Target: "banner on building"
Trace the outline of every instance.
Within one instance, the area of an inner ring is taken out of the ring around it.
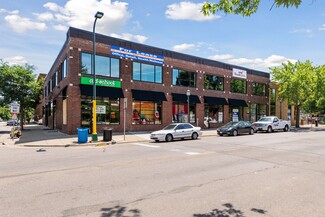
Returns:
[[[244,78],[242,79],[247,79],[247,71],[240,69],[233,68],[233,77]]]

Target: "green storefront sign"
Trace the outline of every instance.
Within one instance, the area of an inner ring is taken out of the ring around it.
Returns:
[[[121,88],[121,81],[114,80],[110,80],[106,79],[96,78],[96,86],[103,86],[108,87]],[[93,78],[87,77],[81,77],[80,84],[91,85],[93,85]]]

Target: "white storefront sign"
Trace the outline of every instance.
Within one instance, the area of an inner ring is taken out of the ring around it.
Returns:
[[[98,105],[96,107],[96,113],[99,114],[106,114],[106,106]]]
[[[233,77],[244,78],[242,79],[247,79],[247,71],[240,69],[233,68]]]

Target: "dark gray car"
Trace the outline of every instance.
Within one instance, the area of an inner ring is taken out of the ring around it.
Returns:
[[[232,121],[225,124],[225,125],[218,128],[217,127],[217,131],[218,135],[222,136],[225,135],[231,135],[236,136],[242,134],[250,134],[250,135],[254,134],[254,128],[250,123],[245,121],[233,122]]]

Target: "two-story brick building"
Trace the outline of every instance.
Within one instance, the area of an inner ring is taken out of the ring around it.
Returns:
[[[126,124],[125,131],[152,131],[174,122],[188,122],[188,116],[192,124],[204,127],[217,127],[231,120],[240,120],[256,121],[260,116],[268,114],[269,106],[269,86],[270,78],[268,73],[176,52],[98,34],[96,34],[96,54],[97,128],[100,133],[103,127],[109,126],[114,131],[124,131],[124,119]],[[77,132],[77,128],[82,126],[91,128],[93,84],[93,77],[91,73],[92,41],[92,32],[71,28],[67,31],[67,38],[61,50],[49,72],[44,83],[44,97],[43,104],[45,116],[43,122],[48,127],[58,129],[63,132],[72,134]],[[185,95],[190,91],[190,96]],[[206,120],[210,120],[207,126]]]

